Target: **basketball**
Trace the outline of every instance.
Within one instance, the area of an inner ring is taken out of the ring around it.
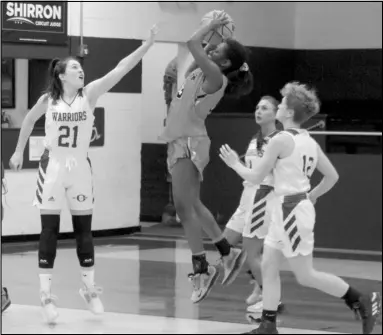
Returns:
[[[235,26],[234,22],[230,16],[226,13],[226,15],[230,22],[216,29],[211,31],[205,36],[204,41],[212,45],[219,45],[225,39],[233,37]],[[213,20],[218,17],[218,15],[223,11],[219,10],[213,10],[205,15],[201,20],[201,24],[207,24],[212,20]]]

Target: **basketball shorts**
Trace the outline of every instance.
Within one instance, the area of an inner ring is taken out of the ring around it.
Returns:
[[[47,149],[42,156],[40,161],[37,182],[37,186],[34,204],[41,210],[54,213],[60,213],[66,199],[72,215],[77,215],[92,214],[94,204],[93,181],[91,162],[87,157],[76,158],[74,166],[68,169],[68,161],[67,157],[51,155]]]
[[[201,182],[203,179],[203,172],[209,162],[210,140],[207,136],[202,136],[198,137],[187,137],[179,138],[172,142],[168,143],[168,156],[167,161],[168,169],[170,174],[172,173],[172,169],[179,159],[187,158],[191,160],[194,164],[199,172]]]
[[[272,217],[269,232],[265,240],[265,244],[275,249],[281,250],[286,258],[291,258],[299,255],[308,256],[314,251],[314,230],[316,215],[314,206],[305,193],[295,195],[282,197],[277,205],[272,212]]]
[[[258,187],[245,187],[242,194],[239,206],[225,227],[239,233],[244,237],[253,238],[264,239],[268,233],[271,217],[271,213],[275,204],[275,197],[273,187],[265,185],[262,185]]]

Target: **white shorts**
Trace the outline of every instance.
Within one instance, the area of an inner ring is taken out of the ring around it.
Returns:
[[[282,251],[286,258],[291,258],[299,255],[308,256],[314,251],[314,230],[316,214],[314,206],[310,200],[308,199],[306,194],[300,194],[300,195],[284,197],[284,200],[278,199],[279,205],[275,206],[273,212],[269,232],[265,240],[265,245]]]
[[[40,162],[37,183],[37,188],[34,203],[40,210],[54,213],[62,211],[65,197],[72,215],[78,215],[91,214],[93,209],[94,204],[93,181],[91,163],[88,157],[76,158],[76,164],[72,168],[68,169],[66,157],[50,155],[47,149],[42,156]]]
[[[272,187],[262,185],[259,187],[245,187],[242,194],[239,206],[227,224],[226,227],[238,233],[247,238],[253,238],[264,239],[268,233],[272,209],[275,204],[275,195]]]

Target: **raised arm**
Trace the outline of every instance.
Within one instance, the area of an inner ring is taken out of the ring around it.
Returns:
[[[150,35],[147,41],[140,47],[135,51],[125,58],[121,60],[115,68],[103,77],[96,80],[88,84],[85,89],[88,99],[92,107],[96,107],[95,106],[99,97],[111,89],[138,64],[154,43],[158,30],[157,26],[153,26],[150,31]]]
[[[185,73],[185,78],[187,78],[190,74],[191,73],[199,67],[194,59],[192,62]],[[207,44],[204,49],[205,52],[208,56],[208,53],[216,48],[216,46],[209,44]]]
[[[24,119],[21,128],[19,135],[18,142],[14,153],[10,161],[10,167],[15,170],[19,170],[22,168],[23,160],[23,154],[27,141],[31,134],[33,129],[36,122],[40,117],[46,113],[48,104],[48,95],[42,95],[32,109],[28,113]]]
[[[218,90],[222,87],[223,81],[223,76],[220,69],[217,64],[210,60],[202,45],[203,38],[212,30],[217,28],[224,24],[229,23],[224,12],[222,12],[218,18],[214,20],[212,20],[209,24],[203,25],[194,33],[187,43],[187,45],[195,61],[196,65],[202,70],[206,77],[207,82],[212,89]]]
[[[282,134],[270,140],[270,143],[264,155],[257,165],[251,168],[248,168],[241,163],[236,152],[234,151],[227,145],[222,146],[220,150],[220,158],[240,176],[245,180],[255,184],[261,184],[266,177],[272,170],[275,166],[277,159],[280,157],[286,156],[291,151],[294,144],[290,137],[290,136]]]

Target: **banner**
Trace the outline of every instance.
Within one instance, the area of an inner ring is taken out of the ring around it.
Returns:
[[[20,2],[16,1],[4,1],[1,3],[2,7],[2,42],[33,43],[49,45],[66,45],[68,42],[67,27],[67,1],[24,1]]]
[[[105,112],[104,108],[100,107],[96,108],[95,107],[94,113],[95,119],[92,131],[92,134],[90,146],[93,147],[100,147],[104,146],[105,136]]]

